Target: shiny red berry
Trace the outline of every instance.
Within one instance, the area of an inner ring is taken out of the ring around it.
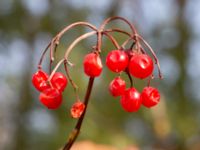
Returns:
[[[46,82],[48,78],[48,74],[41,70],[38,70],[37,72],[33,74],[32,79],[32,83],[37,90],[42,91],[49,88],[51,86]]]
[[[51,80],[51,82],[52,86],[58,90],[59,92],[63,92],[65,88],[66,87],[68,82],[67,79],[64,74],[60,73],[61,72],[56,72],[53,76]]]
[[[40,94],[39,98],[41,103],[49,109],[56,109],[61,105],[62,101],[62,95],[57,89],[53,88],[48,88],[50,89],[47,89],[40,93]]]
[[[71,116],[74,118],[80,118],[80,117],[84,111],[85,107],[85,104],[79,101],[78,101],[74,103],[71,108]]]
[[[151,57],[145,54],[136,54],[138,55],[133,55],[129,63],[129,67],[128,67],[130,74],[134,76],[135,77],[143,79],[151,75],[153,71],[154,68],[152,59],[151,58]]]
[[[145,87],[142,92],[141,94],[142,100],[142,104],[147,107],[149,108],[154,106],[158,104],[160,101],[160,95],[159,91],[155,88],[151,87]]]
[[[100,75],[102,71],[102,63],[100,58],[98,54],[94,53],[89,53],[91,54],[87,54],[84,58],[83,64],[84,66],[84,70],[85,74],[91,77],[96,77]]]
[[[119,77],[116,77],[116,78],[112,80],[109,86],[109,90],[113,97],[114,95],[114,97],[122,95],[124,93],[126,86],[126,84],[124,80]]]
[[[128,65],[129,60],[128,56],[124,51],[118,50],[112,50],[114,51],[109,52],[106,58],[106,64],[109,69],[114,72],[118,72],[117,73],[122,71],[125,70]]]
[[[130,112],[134,112],[138,111],[141,105],[142,101],[140,94],[135,88],[129,88],[129,90],[128,88],[122,96],[120,101],[121,105],[125,111]]]

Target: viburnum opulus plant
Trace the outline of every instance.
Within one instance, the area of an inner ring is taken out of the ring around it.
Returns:
[[[72,106],[70,112],[72,117],[78,119],[77,123],[68,140],[62,150],[69,150],[78,136],[84,118],[93,84],[95,78],[100,76],[103,68],[101,54],[102,48],[102,39],[105,35],[113,44],[115,49],[109,51],[105,59],[106,66],[112,72],[116,73],[116,77],[112,80],[108,86],[109,91],[113,97],[120,97],[120,103],[123,109],[128,112],[135,112],[139,110],[142,105],[148,108],[150,108],[158,104],[160,100],[160,95],[158,89],[150,86],[150,82],[153,78],[153,72],[156,64],[158,69],[159,78],[162,78],[159,62],[153,50],[150,46],[137,32],[134,26],[127,20],[121,17],[111,17],[104,21],[99,28],[87,22],[76,22],[66,27],[53,38],[44,51],[39,62],[37,72],[32,75],[32,82],[35,88],[40,92],[39,99],[42,105],[43,105],[49,109],[58,109],[62,104],[63,99],[62,94],[67,86],[68,80],[74,89],[76,95],[74,104]],[[79,98],[77,89],[78,87],[72,79],[69,72],[69,67],[74,67],[73,63],[70,62],[68,57],[70,53],[77,44],[90,36],[96,36],[96,45],[91,45],[92,51],[86,55],[82,60],[84,74],[89,77],[89,81],[84,99],[82,102]],[[52,69],[52,63],[54,60],[54,54],[62,36],[69,30],[77,26],[85,26],[93,30],[80,36],[72,42],[66,50],[64,57],[58,62],[54,69]],[[108,23],[115,20],[121,20],[129,26],[131,31],[130,33],[119,28],[105,28]],[[148,83],[141,93],[133,86],[132,77],[142,79],[148,79]],[[50,50],[50,73],[45,72],[42,68],[41,64],[45,55],[48,50]],[[112,33],[117,32],[126,35],[127,37],[123,44],[119,44],[112,34]],[[127,87],[126,81],[120,76],[124,73],[127,75],[130,81],[130,87]],[[65,74],[57,71],[63,63],[65,70]],[[130,48],[126,45],[131,44]]]

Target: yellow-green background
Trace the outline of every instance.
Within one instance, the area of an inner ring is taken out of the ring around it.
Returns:
[[[161,103],[153,109],[147,109],[143,107],[136,113],[127,113],[123,111],[119,103],[119,98],[113,98],[108,91],[108,83],[117,75],[108,71],[105,65],[105,57],[108,51],[113,49],[111,42],[105,39],[102,50],[102,59],[104,64],[103,73],[95,82],[88,109],[81,133],[78,140],[90,140],[97,143],[113,145],[120,148],[135,144],[142,149],[153,150],[157,149],[172,150],[200,150],[200,137],[199,133],[200,129],[200,96],[199,92],[200,80],[200,10],[200,1],[196,0],[56,0],[0,0],[0,150],[52,150],[59,149],[65,142],[76,121],[70,118],[69,110],[75,98],[71,85],[68,86],[63,95],[63,105],[58,110],[54,111],[48,110],[41,105],[38,100],[39,93],[34,89],[31,83],[31,75],[36,71],[38,62],[41,54],[44,49],[53,36],[66,26],[77,21],[87,21],[97,26],[108,17],[118,15],[126,18],[135,25],[138,31],[150,44],[156,52],[161,64],[161,70],[164,76],[164,80],[155,79],[152,85],[160,89],[161,95]],[[86,88],[88,78],[83,74],[82,61],[84,55],[91,51],[91,47],[95,44],[95,36],[75,47],[70,57],[71,61],[76,64],[75,68],[70,69],[73,78],[79,87],[79,94],[81,99],[83,99]],[[56,60],[62,58],[65,49],[73,39],[90,30],[83,28],[76,28],[64,36],[56,54]],[[146,80],[134,80],[134,85],[140,92],[147,82]],[[125,24],[119,22],[115,22],[108,27],[114,26],[129,30]],[[124,41],[126,37],[119,34],[114,34],[120,43]],[[48,71],[48,57],[45,58],[43,65],[44,70]],[[127,78],[124,74],[123,76],[128,82]],[[64,71],[62,67],[60,71]]]

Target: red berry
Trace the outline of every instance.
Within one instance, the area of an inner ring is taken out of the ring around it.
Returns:
[[[126,86],[126,85],[125,81],[120,78],[121,77],[116,77],[116,78],[112,80],[109,86],[109,90],[110,92],[114,97],[122,95],[124,93]]]
[[[50,89],[47,89],[40,93],[40,94],[39,98],[41,103],[49,109],[56,109],[61,105],[62,101],[62,95],[57,89],[53,88],[48,88]]]
[[[91,77],[96,77],[100,75],[102,71],[102,63],[100,58],[98,54],[94,53],[89,53],[91,54],[87,54],[84,58],[83,64],[84,66],[84,70],[85,74]]]
[[[56,72],[53,76],[51,80],[52,86],[58,90],[59,92],[63,92],[65,88],[66,87],[68,82],[67,79],[64,74],[60,73],[61,72]]]
[[[130,112],[134,112],[138,111],[141,105],[142,101],[140,94],[135,88],[129,88],[129,90],[128,88],[122,96],[120,101],[122,106],[125,111]]]
[[[160,95],[159,91],[155,88],[151,87],[145,87],[142,92],[141,97],[142,97],[142,101],[143,105],[149,108],[154,106],[158,104],[160,100]]]
[[[118,72],[117,73],[122,71],[125,70],[128,65],[129,60],[128,56],[124,51],[118,50],[112,50],[114,51],[109,52],[106,58],[106,64],[109,69],[114,72]]]
[[[32,83],[37,90],[42,91],[49,88],[51,86],[46,82],[48,78],[48,77],[47,73],[43,72],[45,71],[39,70],[37,72],[33,74],[32,79]]]
[[[71,116],[74,118],[80,118],[80,117],[82,114],[85,108],[85,104],[79,101],[78,101],[74,103],[71,108]]]
[[[154,66],[153,67],[153,62],[150,56],[149,56],[145,54],[136,54],[138,55],[133,55],[129,63],[129,68],[128,66],[130,74],[134,76],[135,77],[143,79],[147,77],[152,74]]]

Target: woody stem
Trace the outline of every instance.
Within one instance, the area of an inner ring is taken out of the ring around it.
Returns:
[[[87,89],[86,94],[84,100],[85,108],[83,113],[77,122],[75,127],[71,133],[70,134],[69,138],[67,142],[63,148],[63,150],[70,150],[71,147],[75,141],[78,136],[79,135],[82,124],[82,123],[84,119],[88,104],[92,89],[94,81],[95,78],[91,77],[90,76]]]

